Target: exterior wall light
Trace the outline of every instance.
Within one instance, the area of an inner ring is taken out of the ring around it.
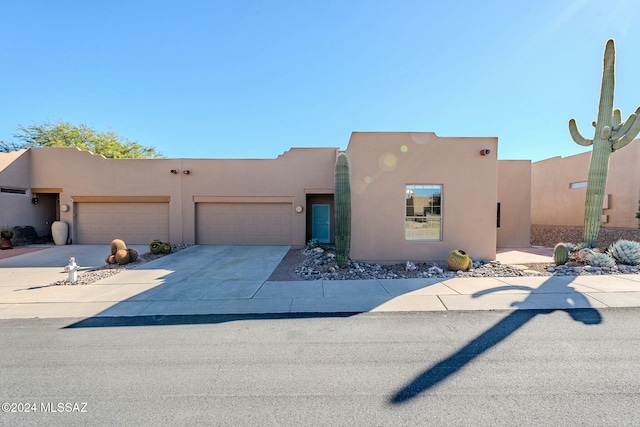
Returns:
[[[491,152],[492,151],[488,149],[484,149],[480,151],[480,155],[485,156],[490,154]]]
[[[185,170],[184,169],[183,174],[188,175],[190,174],[190,171],[189,170]]]
[[[299,213],[303,212],[303,207],[301,206],[296,206],[295,210],[298,214]]]
[[[176,174],[178,174],[178,171],[174,169],[173,168],[170,172],[175,175]]]
[[[62,206],[61,204],[61,209],[64,213],[65,212],[69,211],[69,206],[67,204],[63,204]]]

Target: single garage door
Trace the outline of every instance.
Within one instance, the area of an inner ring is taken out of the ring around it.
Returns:
[[[292,203],[196,203],[196,240],[198,244],[224,244],[247,245],[291,245],[292,237]]]
[[[167,241],[169,236],[169,203],[83,203],[74,204],[76,219],[76,238],[78,244],[108,244],[115,238],[122,238],[126,244],[147,244],[154,239]]]

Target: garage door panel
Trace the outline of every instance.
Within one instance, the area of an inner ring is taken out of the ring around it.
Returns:
[[[196,208],[196,225],[197,243],[202,244],[290,245],[292,236],[292,205],[288,203],[197,203]]]
[[[148,244],[152,239],[169,240],[169,203],[83,203],[76,203],[74,207],[76,215],[76,238],[79,244],[108,244],[116,237],[122,238],[128,244]]]

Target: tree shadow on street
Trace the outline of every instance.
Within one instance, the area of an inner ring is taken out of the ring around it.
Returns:
[[[485,290],[472,295],[475,299],[494,292],[513,290],[526,290],[530,292],[524,301],[511,305],[518,308],[453,354],[430,367],[393,394],[390,400],[390,404],[402,404],[410,400],[440,384],[472,362],[478,357],[499,344],[538,315],[551,313],[555,311],[565,311],[574,320],[587,325],[593,325],[600,324],[602,320],[600,313],[592,307],[586,297],[569,286],[571,281],[560,281],[553,280],[555,275],[537,288],[533,288],[526,286],[503,286]],[[550,294],[557,299],[553,305],[559,308],[551,309],[535,309],[541,298],[549,298]]]

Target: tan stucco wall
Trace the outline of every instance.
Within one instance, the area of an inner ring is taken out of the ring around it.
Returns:
[[[523,160],[499,160],[498,165],[498,201],[500,205],[500,226],[497,230],[497,246],[502,248],[509,247],[530,247],[531,181],[531,162]]]
[[[183,191],[183,204],[184,208],[183,231],[186,241],[195,242],[195,206],[192,200],[194,196],[265,197],[285,197],[291,200],[294,208],[301,205],[304,209],[302,213],[293,213],[293,245],[302,245],[306,243],[306,189],[312,191],[313,188],[333,188],[333,173],[337,148],[321,148],[317,149],[295,148],[272,160],[263,159],[257,160],[230,160],[226,159],[214,160],[182,160],[182,168],[191,170],[190,175],[182,177],[187,191]]]
[[[497,155],[497,138],[441,138],[432,133],[387,132],[382,133],[357,132],[352,134],[347,151],[350,164],[352,199],[352,234],[351,257],[360,260],[393,261],[420,260],[444,260],[449,252],[461,248],[477,259],[494,259],[496,251]],[[404,237],[405,199],[405,186],[409,184],[439,184],[443,186],[442,207],[443,241],[439,242],[406,241]],[[491,149],[491,155],[480,156],[481,149]]]
[[[0,153],[0,187],[23,190],[27,190],[25,194],[13,194],[0,192],[0,227],[6,226],[11,227],[29,225],[35,225],[37,218],[37,207],[32,205],[31,200],[29,170],[30,172],[30,153],[27,149],[8,153]]]
[[[0,187],[21,188],[28,188],[29,182],[29,168],[30,154],[29,150],[20,150],[7,153],[0,153]]]
[[[563,225],[582,226],[584,218],[584,206],[586,195],[586,187],[574,189],[569,188],[571,183],[587,181],[591,151],[564,158],[556,157],[538,162],[532,163],[532,195],[531,218],[533,224],[548,225]],[[636,140],[622,149],[611,154],[605,192],[608,209],[603,209],[603,214],[608,216],[608,222],[603,223],[603,227],[637,227],[636,213],[640,196],[640,141]]]
[[[529,161],[497,162],[497,138],[441,138],[432,133],[389,132],[379,133],[357,132],[352,135],[346,150],[350,163],[352,198],[352,235],[351,258],[359,260],[392,261],[443,261],[451,250],[464,249],[475,259],[495,259],[497,237],[511,246],[526,245],[530,225],[525,221],[512,222],[513,217],[528,218],[529,203],[527,197]],[[30,173],[25,182],[32,188],[60,189],[60,205],[70,205],[69,212],[58,212],[60,219],[70,223],[72,239],[75,214],[73,198],[83,201],[118,198],[125,200],[169,200],[169,241],[176,243],[194,243],[196,239],[196,202],[290,202],[292,207],[303,206],[303,212],[292,214],[292,245],[306,244],[309,195],[318,194],[332,195],[334,186],[334,168],[337,148],[294,148],[275,159],[245,160],[215,159],[108,159],[72,148],[35,148],[30,150]],[[442,184],[442,241],[406,241],[404,231],[406,208],[405,187],[412,184]],[[496,210],[498,200],[502,203],[503,220],[501,230],[496,230]],[[490,155],[481,155],[480,150],[491,150]]]
[[[333,188],[333,172],[337,148],[292,149],[275,159],[247,160],[175,159],[108,159],[72,148],[33,148],[31,152],[31,187],[61,187],[60,204],[72,206],[68,212],[60,212],[60,219],[74,225],[74,212],[72,198],[76,196],[165,196],[170,198],[170,242],[195,243],[195,199],[206,197],[232,197],[241,202],[253,197],[287,199],[293,202],[293,207],[300,205],[306,210],[306,189]],[[293,215],[293,245],[305,245],[305,212]],[[177,170],[178,174],[172,174],[170,170]],[[184,174],[187,169],[190,173]]]

